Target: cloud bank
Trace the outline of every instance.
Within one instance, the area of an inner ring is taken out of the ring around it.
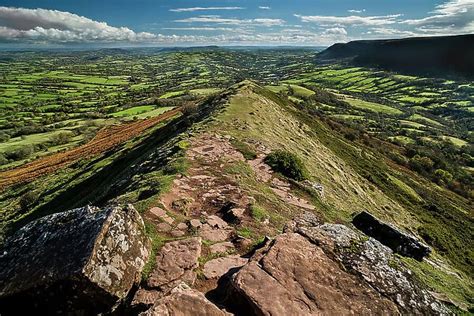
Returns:
[[[0,40],[13,40],[67,42],[115,42],[119,41],[136,42],[140,42],[154,39],[156,35],[145,32],[141,32],[137,33],[126,27],[113,27],[104,22],[99,22],[72,13],[53,10],[0,7]]]
[[[183,18],[156,23],[159,28],[155,29],[156,33],[146,32],[137,32],[127,27],[109,25],[105,22],[95,21],[89,18],[75,14],[56,10],[19,8],[0,6],[0,42],[5,43],[57,44],[82,43],[119,43],[137,45],[145,44],[156,45],[260,44],[297,45],[329,45],[336,42],[365,38],[381,38],[417,36],[449,35],[474,33],[474,0],[448,0],[436,6],[424,17],[407,19],[402,14],[372,15],[367,14],[365,9],[356,8],[349,10],[343,16],[327,15],[306,15],[288,13],[284,18],[272,18],[263,13],[273,12],[270,7],[264,6],[255,7],[260,17],[256,18],[221,15],[205,15],[202,11],[235,10],[246,9],[238,6],[194,7],[175,8],[168,10],[178,13],[189,13]],[[175,30],[179,35],[170,33]],[[168,35],[159,34],[160,31]]]

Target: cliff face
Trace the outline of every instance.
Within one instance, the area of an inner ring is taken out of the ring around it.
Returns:
[[[356,65],[374,67],[389,70],[414,74],[437,75],[446,75],[461,76],[467,78],[474,78],[474,72],[474,35],[463,35],[457,36],[400,39],[388,40],[360,41],[354,41],[344,44],[336,44],[317,55],[318,61],[333,61],[346,60]]]

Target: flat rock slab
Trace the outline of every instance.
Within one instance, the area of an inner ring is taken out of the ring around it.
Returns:
[[[174,220],[174,219],[169,216],[164,209],[158,207],[154,207],[150,209],[149,212],[151,214],[160,220],[168,224],[173,224]]]
[[[229,242],[219,242],[221,243],[217,243],[210,246],[210,252],[214,254],[219,253],[225,253],[227,252],[235,249],[233,243]]]
[[[160,232],[170,232],[172,230],[172,226],[170,224],[163,222],[156,225],[156,227],[157,231]]]
[[[198,229],[202,227],[202,224],[200,220],[196,219],[191,219],[189,222],[189,226],[194,229]]]
[[[161,291],[155,290],[149,290],[141,288],[140,287],[135,294],[131,303],[132,308],[133,307],[150,307],[159,299],[163,297],[163,293]]]
[[[119,300],[125,297],[133,285],[139,280],[141,272],[149,255],[150,240],[146,237],[142,218],[132,205],[102,208],[85,207],[47,216],[26,225],[7,240],[0,252],[0,303],[2,315],[15,314],[29,314],[32,310],[36,313],[59,313],[94,314],[107,311]],[[84,302],[93,302],[93,304],[84,304]]]
[[[184,284],[177,287],[171,291],[171,294],[158,300],[148,311],[140,314],[142,316],[163,316],[167,315],[180,316],[188,316],[192,315],[203,316],[220,316],[229,315],[221,310],[204,296],[201,292],[191,289]]]
[[[224,228],[219,228],[213,227],[210,225],[206,223],[207,224],[204,224],[199,233],[199,234],[203,239],[208,240],[212,242],[221,242],[227,240],[230,236],[233,231],[230,227]]]
[[[151,273],[148,279],[147,284],[149,288],[159,289],[164,292],[169,291],[182,281],[184,281],[190,284],[194,283],[196,275],[194,271],[198,266],[198,259],[201,253],[201,238],[196,237],[187,239],[170,242],[164,245],[160,250],[156,257],[156,267]]]
[[[232,255],[234,256],[230,256],[218,258],[208,261],[204,266],[203,270],[204,276],[208,279],[216,279],[221,277],[232,269],[241,267],[247,263],[248,259],[241,257],[237,255]]]
[[[212,216],[208,216],[207,220],[207,224],[214,228],[227,228],[228,226],[228,225],[224,220],[219,217],[215,215],[210,215]]]

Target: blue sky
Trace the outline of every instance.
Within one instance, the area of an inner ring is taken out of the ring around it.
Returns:
[[[374,0],[354,1],[332,0],[269,0],[265,1],[241,0],[214,1],[210,0],[97,0],[1,0],[0,5],[0,42],[4,45],[54,45],[65,46],[70,44],[127,46],[224,45],[325,45],[357,39],[394,38],[404,37],[446,35],[474,33],[474,0]]]

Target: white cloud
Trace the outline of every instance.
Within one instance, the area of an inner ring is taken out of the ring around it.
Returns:
[[[0,40],[36,40],[64,42],[104,42],[123,41],[136,42],[145,41],[155,38],[154,34],[143,32],[137,33],[126,27],[113,27],[104,22],[98,22],[85,17],[66,12],[54,10],[0,7]]]
[[[163,28],[163,30],[168,30],[187,31],[235,31],[235,29],[234,28],[216,27],[165,27],[167,28]]]
[[[415,36],[419,35],[411,31],[408,31],[400,30],[393,28],[389,28],[380,27],[376,28],[372,28],[369,32],[368,30],[367,34],[375,34],[392,37],[397,36]]]
[[[457,34],[464,33],[474,33],[474,0],[451,0],[435,7],[434,11],[429,13],[432,15],[419,19],[411,19],[401,22],[416,27],[418,31],[429,33]]]
[[[248,25],[267,26],[265,27],[284,25],[285,21],[281,19],[271,19],[267,18],[247,19],[225,18],[218,15],[202,15],[200,16],[192,17],[184,19],[175,20],[174,22],[183,23],[212,23],[228,25]]]
[[[272,8],[268,6],[259,6],[258,8],[262,10],[269,10]]]
[[[391,24],[397,23],[397,18],[401,16],[399,13],[395,15],[375,16],[317,16],[310,16],[294,15],[298,18],[303,22],[309,22],[328,25],[342,25],[365,26],[373,26]]]
[[[323,34],[329,34],[342,35],[346,35],[348,34],[346,30],[344,28],[340,27],[336,27],[334,28],[329,28],[324,31]]]
[[[354,9],[348,10],[349,13],[360,13],[358,14],[362,13],[366,11],[366,9],[362,9],[358,10]]]
[[[181,8],[171,9],[168,11],[175,12],[192,12],[201,11],[220,10],[242,10],[245,8],[241,7],[191,7],[189,8]]]

